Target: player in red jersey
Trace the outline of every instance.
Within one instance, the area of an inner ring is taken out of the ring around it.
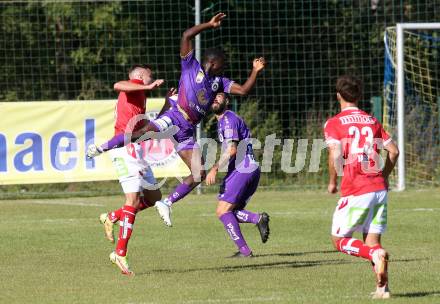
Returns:
[[[341,112],[327,121],[324,128],[326,142],[328,146],[329,156],[329,176],[328,193],[337,193],[337,177],[342,175],[341,188],[341,197],[337,205],[333,216],[332,231],[332,238],[333,244],[338,251],[366,259],[373,263],[376,276],[377,286],[376,291],[372,294],[373,298],[390,298],[388,283],[388,253],[381,245],[381,236],[385,231],[387,223],[387,179],[395,165],[399,154],[398,148],[376,118],[361,110],[356,106],[362,95],[362,82],[356,77],[345,75],[338,78],[336,85],[337,97],[341,108]],[[385,164],[379,154],[379,149],[384,149],[388,152]],[[351,237],[355,231],[363,232],[363,241]]]
[[[142,145],[138,143],[131,143],[127,146],[111,150],[110,155],[118,176],[119,181],[125,194],[125,204],[120,208],[108,213],[100,214],[100,221],[104,226],[106,237],[114,243],[113,226],[118,220],[120,224],[119,235],[115,251],[110,254],[110,260],[120,268],[123,274],[134,275],[129,267],[126,256],[128,242],[132,233],[134,223],[137,212],[152,206],[163,197],[160,190],[155,187],[156,183],[152,170],[144,159]],[[163,79],[153,80],[152,68],[147,65],[134,65],[129,72],[129,80],[120,81],[114,84],[114,89],[119,92],[118,100],[115,109],[115,136],[129,132],[134,134],[141,131],[146,125],[145,113],[147,92],[156,88],[163,83]]]

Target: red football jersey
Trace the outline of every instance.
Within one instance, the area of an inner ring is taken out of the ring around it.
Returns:
[[[341,194],[343,197],[351,195],[358,195],[387,189],[387,185],[382,174],[382,170],[385,160],[380,159],[379,149],[391,142],[391,138],[383,128],[376,118],[361,110],[355,107],[348,107],[327,121],[324,127],[325,138],[327,145],[335,144],[341,145],[343,156],[343,174],[341,184]]]
[[[125,133],[128,124],[131,119],[137,115],[140,115],[144,116],[146,108],[146,95],[144,90],[127,93],[125,92],[119,92],[118,100],[115,109],[115,135]],[[130,130],[136,131],[140,129],[144,126],[145,122],[144,120],[136,123],[135,127],[129,127],[127,131],[132,131]],[[128,80],[134,83],[143,84],[143,80],[134,79]]]

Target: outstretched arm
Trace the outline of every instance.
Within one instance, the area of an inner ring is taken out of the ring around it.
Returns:
[[[209,22],[199,24],[192,27],[188,29],[183,33],[180,46],[180,57],[184,57],[190,53],[193,49],[192,43],[192,39],[198,34],[203,31],[207,29],[219,27],[221,25],[221,21],[227,16],[223,13],[219,13],[212,18]]]
[[[146,90],[149,91],[153,90],[160,86],[165,81],[162,79],[158,79],[148,85],[140,84],[128,81],[120,81],[114,84],[114,90],[120,92],[129,92]]]
[[[253,68],[249,77],[243,85],[240,85],[236,83],[233,83],[231,87],[230,92],[232,94],[239,95],[244,96],[242,95],[247,95],[250,90],[252,89],[255,84],[257,76],[260,72],[265,66],[266,63],[264,58],[262,57],[254,59],[253,64]]]

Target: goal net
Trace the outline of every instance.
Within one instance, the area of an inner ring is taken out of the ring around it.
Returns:
[[[398,170],[404,170],[403,180],[407,186],[435,186],[440,184],[440,116],[439,112],[440,102],[440,29],[407,30],[406,28],[403,32],[403,82],[404,86],[403,97],[403,119],[404,151],[403,155],[405,161],[403,167],[399,165]],[[398,134],[398,108],[397,79],[398,67],[396,27],[388,27],[385,32],[385,54],[383,119],[384,127],[393,134]]]

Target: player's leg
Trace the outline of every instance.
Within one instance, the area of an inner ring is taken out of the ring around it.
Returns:
[[[162,194],[160,190],[157,186],[157,182],[151,169],[146,162],[146,166],[143,172],[142,189],[142,196],[140,197],[140,201],[138,209],[138,213],[140,211],[154,206],[156,202],[162,200]]]
[[[195,141],[195,127],[183,117],[181,113],[176,109],[172,109],[163,114],[159,119],[152,122],[162,130],[166,130],[171,126],[175,126],[178,128],[177,133],[173,135],[175,142],[175,147],[180,157],[192,173],[184,179],[183,183],[179,184],[176,188],[164,201],[171,205],[183,198],[205,179],[206,175],[203,165],[204,163],[200,149]]]
[[[173,204],[183,198],[190,192],[206,178],[206,173],[203,166],[204,162],[200,149],[194,144],[190,149],[185,149],[178,152],[179,155],[183,161],[191,171],[190,175],[184,178],[183,183],[177,186],[174,192],[169,195],[168,198]]]
[[[120,226],[118,239],[115,251],[110,254],[110,260],[119,267],[122,273],[126,275],[131,275],[135,274],[130,270],[127,259],[127,247],[133,231],[137,211],[139,207],[140,201],[140,192],[133,192],[131,193],[126,193],[126,200],[125,204],[122,208],[122,214],[119,222]]]
[[[230,237],[236,244],[239,250],[236,256],[249,256],[251,251],[247,245],[245,240],[241,232],[239,224],[241,218],[241,222],[250,222],[257,225],[261,219],[261,215],[259,214],[244,210],[244,208],[251,197],[257,189],[260,175],[259,169],[248,173],[242,173],[236,170],[228,172],[222,183],[218,197],[219,201],[216,212],[217,216],[223,224]],[[267,235],[265,240],[266,242],[268,235]],[[267,227],[267,234],[268,232],[268,225]]]
[[[113,229],[114,231],[114,226],[120,219],[123,211],[123,207],[112,211],[108,213],[104,213],[100,215],[100,222],[104,225],[105,235],[108,240],[114,243],[114,236]],[[137,212],[141,211],[154,206],[156,202],[162,198],[162,194],[159,189],[153,190],[149,190],[145,189],[140,197]]]
[[[113,165],[115,169],[120,183],[124,193],[132,192],[136,192],[136,189],[126,189],[127,187],[130,188],[130,183],[126,182],[132,178],[133,178],[129,172],[130,165],[128,155],[126,148],[118,148],[110,151],[110,155]],[[113,232],[114,228],[114,224],[118,222],[122,215],[122,207],[107,213],[100,214],[99,219],[104,228],[105,235],[108,240],[114,243],[114,236]]]
[[[160,190],[161,189],[152,190],[144,189],[143,192],[143,196],[141,196],[139,205],[138,212],[143,210],[154,206],[156,202],[161,200],[162,198],[162,194]]]
[[[141,159],[143,154],[141,145],[133,143],[128,146],[116,149],[114,149],[109,152],[121,186],[125,194],[141,192],[144,188],[148,188],[150,186],[155,186],[156,181],[152,172],[151,169],[146,162]],[[106,238],[112,242],[114,242],[113,227],[122,217],[123,207],[107,213],[101,214],[99,218],[104,228]],[[141,197],[138,208],[138,211],[153,206],[155,201],[151,204],[148,200],[144,202],[143,197]],[[126,198],[127,201],[131,200]]]
[[[156,125],[146,120],[141,121],[144,125],[141,130],[139,130],[133,133],[121,133],[114,136],[106,142],[99,146],[95,144],[90,144],[87,149],[86,154],[88,158],[93,158],[107,151],[118,148],[122,147],[132,142],[136,141],[140,138],[144,137],[144,141],[148,139],[147,136],[143,136],[148,132],[159,132],[160,130]]]
[[[337,206],[333,217],[332,232],[332,238],[333,244],[337,250],[347,254],[363,258],[372,262],[376,273],[377,283],[377,289],[373,294],[373,298],[386,298],[390,297],[388,286],[388,275],[387,271],[388,259],[388,253],[380,246],[381,234],[386,230],[386,191],[381,191],[364,194],[364,195],[341,198]],[[354,231],[364,231],[364,242],[351,237]]]
[[[178,152],[181,158],[191,171],[191,175],[185,178],[182,183],[178,185],[170,195],[165,199],[156,203],[156,207],[161,217],[167,226],[172,226],[170,214],[171,210],[170,209],[172,205],[183,198],[193,190],[198,184],[205,179],[206,175],[203,164],[205,164],[200,150],[194,143],[190,147],[192,149],[183,149]]]
[[[343,237],[332,235],[332,242],[335,249],[345,254],[351,255],[363,258],[372,261],[372,253],[374,249],[366,244],[360,240],[352,237],[351,235],[347,235]]]
[[[364,242],[375,249],[372,255],[372,261],[376,275],[377,288],[372,294],[373,298],[380,299],[391,298],[388,281],[388,271],[389,255],[388,251],[381,246],[381,236],[386,231],[387,225],[387,191],[379,191],[375,193],[375,199],[372,205],[372,211],[368,220],[368,224],[364,228]]]
[[[368,224],[368,220],[372,203],[375,197],[374,193],[368,193],[363,195],[344,197],[340,199],[333,214],[332,231],[332,242],[335,249],[343,253],[366,259],[372,261],[372,256],[373,248],[364,243],[363,241],[352,237],[354,231],[362,231],[364,226]]]
[[[367,233],[365,237],[365,242],[370,245],[373,249],[372,258],[373,269],[376,275],[376,290],[372,294],[372,298],[377,299],[383,299],[390,298],[391,294],[390,293],[388,281],[388,272],[389,254],[385,249],[381,247],[380,241],[381,235],[376,233]]]
[[[243,236],[237,219],[233,212],[234,208],[235,208],[234,204],[224,201],[220,200],[217,205],[216,214],[219,219],[223,224],[226,231],[230,237],[237,247],[239,251],[231,257],[248,257],[252,256],[252,252],[248,246]]]
[[[244,209],[251,198],[257,189],[260,177],[260,170],[257,168],[255,171],[247,173],[242,173],[238,172],[239,177],[237,183],[239,185],[241,185],[241,189],[243,190],[237,200],[244,203],[235,206],[234,213],[240,223],[250,223],[255,224],[258,229],[260,233],[261,239],[263,243],[267,242],[270,233],[269,224],[270,216],[265,212],[259,213],[255,213]]]
[[[156,182],[151,169],[146,162],[143,161],[142,157],[143,153],[141,145],[135,143],[133,146],[132,154],[127,158],[128,170],[130,174],[135,176],[126,179],[121,182],[126,198],[125,204],[122,208],[122,214],[119,221],[120,226],[118,242],[116,248],[116,254],[120,256],[125,256],[127,251],[127,246],[133,230],[135,218],[138,211],[143,210],[154,205],[154,203],[161,198],[161,194],[160,190],[156,189]]]
[[[170,109],[150,124],[154,124],[159,131],[164,132],[168,131],[174,128],[173,133],[173,137],[177,152],[191,172],[190,176],[186,177],[182,183],[178,185],[172,193],[168,197],[161,201],[159,201],[155,204],[159,214],[167,226],[171,226],[170,209],[171,205],[185,197],[189,193],[199,184],[205,179],[206,174],[203,165],[203,159],[200,150],[195,141],[195,129],[193,124],[185,119],[177,109]]]

